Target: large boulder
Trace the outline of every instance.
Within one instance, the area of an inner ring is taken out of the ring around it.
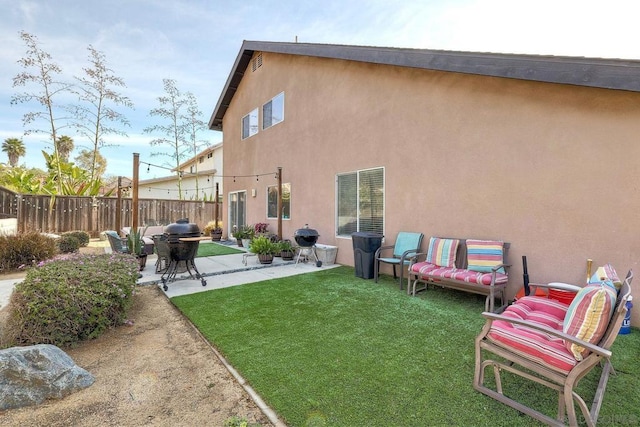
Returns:
[[[39,404],[50,398],[61,398],[93,384],[95,379],[89,372],[77,366],[67,354],[57,346],[46,344],[24,347],[16,347],[0,350],[0,404],[0,410],[10,409]]]

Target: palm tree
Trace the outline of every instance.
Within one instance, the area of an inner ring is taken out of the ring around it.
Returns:
[[[7,153],[9,163],[11,167],[16,167],[18,163],[20,157],[26,155],[26,150],[22,139],[16,138],[6,138],[2,145],[2,151]]]
[[[74,149],[74,142],[72,138],[63,134],[62,136],[58,137],[56,141],[56,147],[58,151],[60,158],[65,162],[69,162],[69,156],[70,152]]]

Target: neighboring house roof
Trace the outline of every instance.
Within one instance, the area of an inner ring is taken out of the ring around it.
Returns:
[[[640,61],[632,60],[553,56],[489,53],[463,52],[421,49],[298,43],[244,41],[213,113],[209,122],[209,128],[213,130],[222,130],[222,120],[231,101],[255,52],[268,52],[365,62],[369,63],[498,77],[629,91],[640,92]]]
[[[141,180],[139,181],[139,185],[146,185],[162,183],[167,182],[173,182],[177,181],[177,174],[174,172],[173,174],[166,176]],[[216,168],[198,171],[198,176],[202,177],[209,175],[214,175],[218,172]],[[183,174],[183,179],[194,176],[196,174],[187,173]]]
[[[211,146],[200,152],[195,156],[191,158],[180,164],[177,168],[173,168],[172,171],[181,170],[185,169],[188,166],[193,163],[196,163],[199,158],[213,152],[214,151],[223,147],[223,142],[219,142],[212,146]]]

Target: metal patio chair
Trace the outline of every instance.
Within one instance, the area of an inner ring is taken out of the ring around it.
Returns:
[[[130,253],[127,244],[127,239],[120,237],[116,231],[109,230],[104,232],[108,239],[113,253]]]
[[[396,266],[400,266],[400,281],[399,283],[401,291],[403,288],[404,278],[404,272],[409,263],[409,258],[419,251],[423,237],[423,233],[405,232],[400,231],[398,234],[394,245],[384,246],[380,247],[375,253],[374,258],[374,279],[377,284],[378,280],[380,262],[393,265],[393,273],[394,279],[397,279]],[[383,253],[391,251],[390,256],[383,256]]]

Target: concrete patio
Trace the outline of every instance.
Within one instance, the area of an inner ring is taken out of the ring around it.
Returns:
[[[244,263],[245,253],[194,258],[195,265],[206,281],[206,286],[202,286],[202,280],[190,277],[187,272],[177,274],[175,281],[167,282],[168,290],[163,292],[170,298],[179,295],[190,294],[215,289],[251,283],[275,278],[307,273],[337,267],[339,264],[325,265],[318,268],[314,262],[300,262],[296,265],[295,259],[291,261],[284,261],[279,257],[275,257],[273,263],[268,265],[261,265],[255,256],[246,256],[246,266]],[[155,264],[157,260],[156,254],[148,256],[146,266],[142,272],[142,276],[138,281],[139,286],[157,285],[162,289],[161,273],[155,273]],[[23,277],[0,280],[0,309],[6,306],[16,283],[22,281]],[[104,252],[111,253],[110,248],[106,247]],[[200,244],[211,244],[205,241]]]

